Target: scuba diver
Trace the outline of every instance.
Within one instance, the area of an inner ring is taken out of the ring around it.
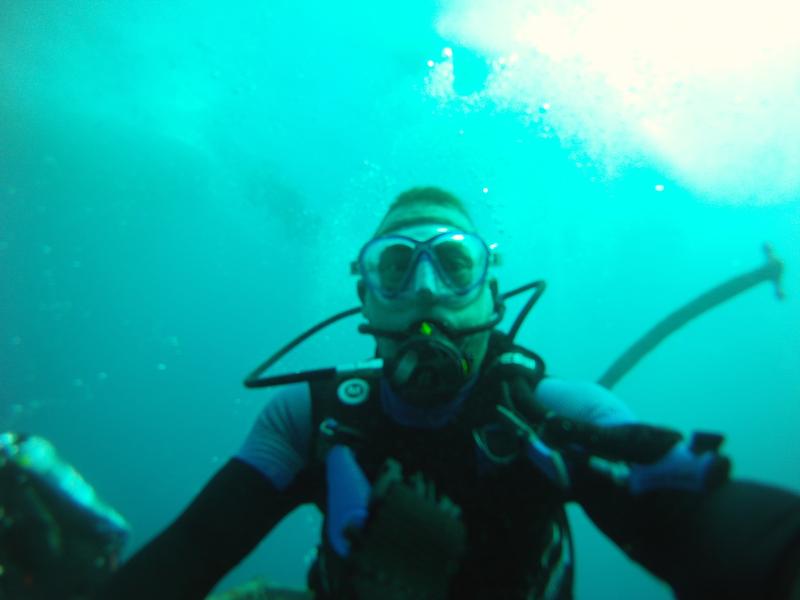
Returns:
[[[397,197],[351,267],[361,306],[329,319],[280,350],[246,379],[248,387],[281,386],[266,405],[238,453],[217,472],[178,518],[116,571],[97,595],[100,600],[204,598],[292,509],[314,502],[325,516],[316,560],[308,575],[308,591],[297,596],[320,600],[571,599],[574,553],[564,504],[577,501],[597,526],[631,558],[670,586],[678,598],[800,598],[800,496],[785,490],[730,478],[730,461],[720,451],[721,435],[699,432],[687,438],[672,429],[643,424],[609,388],[636,361],[628,356],[597,383],[566,381],[547,375],[543,358],[513,341],[519,327],[545,286],[539,282],[502,294],[491,269],[500,261],[495,248],[485,243],[460,199],[439,188],[414,188]],[[286,352],[328,323],[356,312],[367,318],[358,330],[376,339],[375,357],[360,363],[287,375],[263,376]],[[526,289],[535,291],[507,333],[499,331],[507,298]],[[264,586],[241,598],[279,598]],[[662,326],[640,344],[649,347],[665,332]]]
[[[267,404],[238,454],[220,469],[183,513],[168,528],[138,552],[112,578],[100,598],[201,598],[294,508],[314,502],[325,515],[317,559],[308,576],[315,599],[563,599],[572,597],[573,550],[564,505],[571,500],[580,503],[597,526],[634,560],[671,586],[678,598],[788,598],[800,595],[800,497],[788,491],[729,478],[730,461],[719,452],[722,436],[699,432],[686,441],[678,431],[641,424],[617,396],[599,384],[567,381],[547,376],[542,358],[512,341],[531,301],[506,335],[497,329],[505,308],[492,268],[498,260],[495,250],[484,242],[460,199],[439,188],[414,188],[397,197],[351,267],[366,323],[358,329],[376,339],[376,357],[366,362],[286,376],[258,377],[307,333],[256,370],[246,381],[251,388],[284,384]]]

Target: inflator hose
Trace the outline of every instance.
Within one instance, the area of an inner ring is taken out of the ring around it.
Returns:
[[[606,371],[598,380],[599,384],[610,389],[623,377],[645,356],[666,338],[691,320],[724,302],[764,281],[774,282],[777,299],[783,299],[784,295],[781,286],[783,267],[782,261],[775,257],[770,246],[765,243],[764,250],[767,259],[763,266],[733,278],[709,290],[667,316],[654,326],[625,351]]]

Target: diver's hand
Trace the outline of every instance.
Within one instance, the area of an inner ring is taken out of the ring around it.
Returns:
[[[7,432],[0,434],[0,561],[4,568],[0,577],[0,598],[68,598],[86,594],[115,567],[117,556],[128,535],[128,526],[123,518],[98,499],[94,491],[73,468],[59,457],[51,444],[42,438]]]

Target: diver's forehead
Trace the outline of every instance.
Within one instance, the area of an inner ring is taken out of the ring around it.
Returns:
[[[400,235],[408,237],[420,242],[425,241],[442,233],[457,229],[447,224],[435,223],[422,223],[403,227],[394,230],[386,235]]]
[[[433,227],[433,233],[427,237],[435,235],[435,227],[445,227],[449,229],[474,232],[474,227],[468,218],[458,210],[450,207],[434,205],[420,205],[418,206],[408,206],[396,209],[389,213],[381,225],[379,235],[384,235],[388,233],[396,233],[407,228],[421,226]]]

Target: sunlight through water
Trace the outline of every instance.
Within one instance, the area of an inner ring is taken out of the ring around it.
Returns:
[[[583,2],[516,0],[499,4],[485,0],[445,1],[437,25],[440,34],[455,45],[452,53],[432,65],[427,91],[449,102],[492,103],[502,110],[519,111],[538,133],[552,131],[564,145],[580,147],[586,158],[611,177],[630,164],[653,163],[710,200],[760,204],[797,200],[800,183],[800,37],[795,30],[800,18],[800,5],[792,0],[768,0],[758,3],[728,3],[712,0],[699,3],[683,0],[667,3],[650,0],[587,0]],[[482,53],[490,67],[482,89],[468,96],[457,94],[451,84],[459,77],[459,47]]]

